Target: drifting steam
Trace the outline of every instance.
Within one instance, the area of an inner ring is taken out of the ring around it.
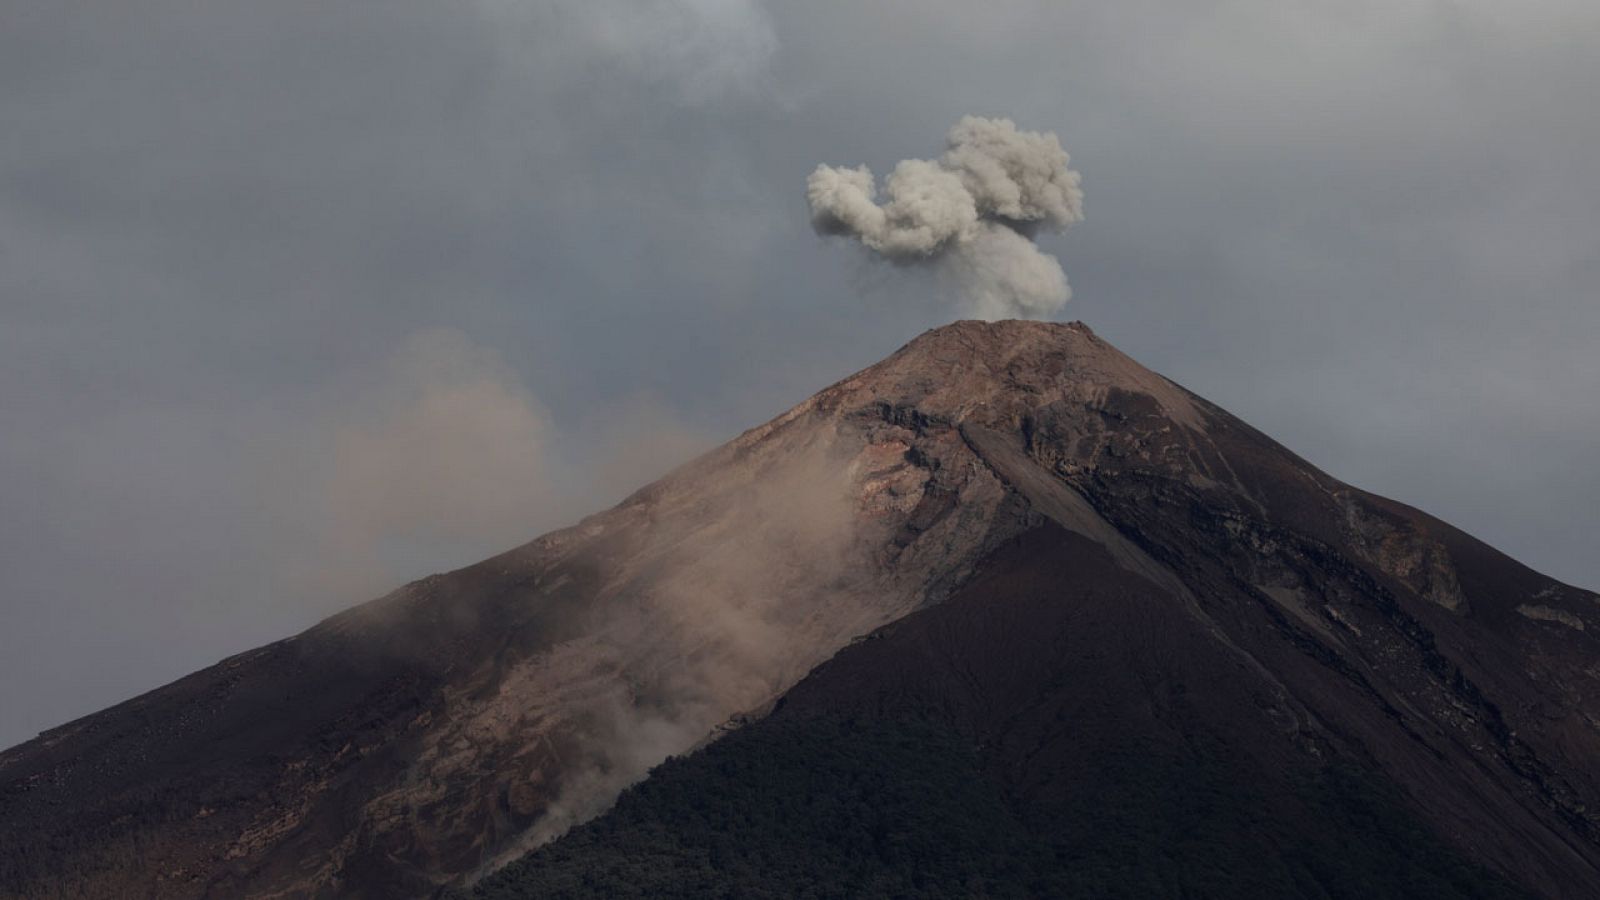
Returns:
[[[946,152],[937,160],[903,159],[884,182],[885,203],[877,202],[874,178],[868,167],[849,168],[819,165],[806,181],[813,226],[820,234],[849,236],[895,264],[936,264],[955,281],[978,315],[985,318],[1040,317],[1060,309],[1070,297],[1070,288],[1057,260],[1039,249],[1031,237],[1041,228],[1056,231],[1083,219],[1080,174],[1068,167],[1069,158],[1054,133],[1020,131],[1011,120],[966,116],[948,132]]]

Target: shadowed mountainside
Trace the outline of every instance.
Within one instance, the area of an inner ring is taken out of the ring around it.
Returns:
[[[1597,598],[1539,575],[1429,516],[1338,483],[1231,416],[1132,362],[1079,324],[961,322],[935,331],[596,516],[470,568],[420,581],[287,640],[250,652],[0,754],[0,893],[16,896],[422,896],[473,879],[599,812],[654,764],[692,749],[732,716],[765,708],[861,634],[888,635],[851,648],[790,694],[769,729],[794,720],[806,697],[850,721],[921,722],[969,749],[973,766],[1029,809],[1073,812],[1123,739],[1154,747],[1158,773],[1209,746],[1233,769],[1269,772],[1264,822],[1314,819],[1316,787],[1331,772],[1360,771],[1385,806],[1445,846],[1552,898],[1592,897],[1600,860],[1600,720]],[[912,642],[924,656],[887,656],[899,633],[962,615],[959,640]],[[854,661],[867,668],[853,681],[827,675]],[[1032,573],[1006,589],[1006,571]]]
[[[1048,523],[995,551],[971,582],[944,604],[914,613],[842,652],[803,681],[766,717],[689,757],[670,761],[622,797],[614,810],[481,883],[473,896],[485,900],[580,897],[891,897],[1300,898],[1507,898],[1528,896],[1466,859],[1418,821],[1395,790],[1346,748],[1285,727],[1263,695],[1271,691],[1194,617],[1170,614],[1178,598],[1117,564],[1100,545]]]

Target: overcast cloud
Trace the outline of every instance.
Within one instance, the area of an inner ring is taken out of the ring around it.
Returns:
[[[522,0],[0,2],[0,746],[137,693],[412,577],[474,561],[601,505],[955,315],[959,305],[931,277],[869,264],[812,234],[804,180],[822,159],[886,172],[969,113],[1057,133],[1084,179],[1085,222],[1038,241],[1070,274],[1074,298],[1057,317],[1082,319],[1140,360],[1227,407],[1341,478],[1439,514],[1553,576],[1600,588],[1600,183],[1592,172],[1600,134],[1600,6],[1586,0],[1446,0],[802,3],[707,0],[549,4]],[[435,416],[449,416],[460,442],[418,446]],[[383,453],[381,468],[351,466],[351,453]]]

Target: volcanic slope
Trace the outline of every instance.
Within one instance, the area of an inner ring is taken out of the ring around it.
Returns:
[[[1102,546],[1048,523],[998,550],[952,599],[891,624],[827,662],[788,694],[771,714],[689,757],[669,761],[620,799],[617,808],[477,885],[476,900],[596,897],[696,898],[887,897],[1237,898],[1524,898],[1531,896],[1442,840],[1409,809],[1398,789],[1354,757],[1286,728],[1264,685],[1193,617],[1171,615],[1178,598],[1116,564]]]
[[[1422,854],[1417,884],[1494,884],[1466,859],[1547,897],[1594,897],[1600,853],[1600,716],[1596,597],[1542,577],[1434,518],[1340,484],[1229,415],[1131,361],[1080,324],[962,322],[939,329],[585,522],[464,570],[423,580],[287,640],[243,655],[0,754],[0,893],[18,896],[420,896],[468,882],[606,808],[623,788],[669,756],[686,753],[731,717],[786,699],[776,714],[667,769],[682,770],[783,728],[864,731],[870,748],[919,727],[952,765],[970,765],[979,812],[1085,820],[1128,783],[1142,797],[1109,872],[1205,818],[1218,792],[1254,785],[1263,799],[1223,810],[1216,835],[1255,833],[1238,816],[1270,829],[1332,816],[1360,847],[1400,843]],[[1037,829],[1022,870],[1048,880],[1084,844]],[[653,778],[612,814],[530,860],[588,841],[660,782]],[[1150,799],[1182,788],[1195,765],[1202,784],[1173,807]],[[738,856],[736,834],[706,851]]]
[[[914,384],[904,407],[927,413],[927,396],[977,396],[920,420],[922,430],[956,429],[985,466],[1028,503],[1030,525],[988,555],[951,599],[889,624],[817,669],[766,716],[693,755],[664,764],[609,813],[478,885],[479,898],[594,896],[989,896],[1290,898],[1600,896],[1595,806],[1600,744],[1595,595],[1548,580],[1430,516],[1342,485],[1215,407],[1129,371],[1106,391],[1053,396],[1035,380],[1057,358],[1020,349],[1051,334],[1068,371],[1094,357],[1099,342],[1079,329],[1005,323],[935,334],[950,374]],[[940,387],[987,364],[996,393]]]

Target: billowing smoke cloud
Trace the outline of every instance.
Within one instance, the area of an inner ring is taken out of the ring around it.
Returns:
[[[953,280],[976,314],[982,318],[1041,317],[1060,309],[1070,297],[1070,288],[1057,260],[1039,249],[1032,238],[1039,229],[1057,231],[1083,218],[1080,179],[1054,133],[1020,131],[1011,120],[966,116],[948,132],[946,152],[937,160],[903,159],[884,182],[885,202],[879,203],[873,174],[867,167],[847,168],[821,165],[808,177],[807,192],[814,227],[820,234],[849,236],[895,264],[935,264]]]
[[[334,421],[319,491],[326,509],[319,519],[327,526],[321,544],[334,554],[327,568],[330,589],[346,595],[363,588],[372,594],[391,580],[422,574],[407,570],[408,560],[469,560],[498,545],[509,545],[562,522],[570,507],[555,489],[562,482],[551,450],[555,431],[543,406],[496,353],[453,329],[436,329],[414,335],[374,374],[379,381],[361,391]]]
[[[500,354],[459,331],[443,327],[412,334],[383,360],[351,372],[342,382],[328,386],[328,405],[281,429],[290,437],[260,464],[259,490],[287,537],[258,536],[284,568],[276,594],[322,598],[321,613],[376,596],[396,583],[477,560],[607,506],[712,445],[711,437],[687,426],[661,398],[645,394],[593,404],[591,418],[558,426],[538,396]]]

